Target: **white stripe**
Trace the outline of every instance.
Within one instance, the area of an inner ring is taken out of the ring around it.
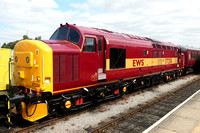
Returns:
[[[180,104],[175,108],[168,113],[155,123],[144,131],[143,132],[143,133],[147,133],[157,126],[159,124],[168,117],[174,112],[177,110],[183,105],[196,95],[196,94],[200,92],[200,90],[199,90],[191,96],[183,102]]]

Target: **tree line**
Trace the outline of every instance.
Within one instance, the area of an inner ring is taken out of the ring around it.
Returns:
[[[0,47],[3,48],[13,49],[14,47],[19,41],[24,40],[32,40],[32,38],[29,38],[28,35],[23,35],[23,39],[14,41],[13,42],[5,43]],[[41,36],[37,36],[39,37],[35,37],[35,40],[41,40]]]

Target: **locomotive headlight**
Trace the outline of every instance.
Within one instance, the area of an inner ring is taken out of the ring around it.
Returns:
[[[38,75],[37,80],[40,81],[40,77]]]
[[[15,62],[19,61],[18,60],[18,57],[16,55],[15,57]]]
[[[30,61],[29,57],[26,57],[26,63],[29,63],[29,59]]]

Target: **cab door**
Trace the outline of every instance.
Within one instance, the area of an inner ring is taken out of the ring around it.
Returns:
[[[85,83],[89,84],[96,83],[98,80],[98,57],[97,44],[97,40],[98,40],[96,36],[90,35],[85,35],[85,40],[83,48],[82,53],[80,56],[80,61],[81,67],[80,65],[81,79],[81,83],[85,85]]]
[[[104,38],[100,36],[98,36],[97,39],[97,43],[98,47],[97,45],[98,49],[98,81],[105,80],[106,78],[105,62],[105,45],[106,47],[105,43]]]

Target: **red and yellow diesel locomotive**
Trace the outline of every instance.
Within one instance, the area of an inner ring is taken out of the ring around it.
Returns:
[[[193,56],[197,60],[199,59],[200,51],[195,50],[194,55],[191,50],[182,48],[183,50],[178,46],[167,42],[162,42],[148,38],[141,37],[113,32],[107,30],[94,28],[87,28],[69,24],[66,23],[65,25],[61,25],[54,33],[49,40],[24,40],[19,42],[14,48],[14,53],[13,60],[14,71],[13,75],[14,81],[12,89],[6,90],[0,92],[1,110],[0,117],[7,119],[9,123],[11,114],[21,114],[23,118],[29,121],[35,121],[55,112],[59,108],[66,111],[80,108],[102,100],[122,95],[129,91],[142,87],[148,86],[162,82],[171,80],[182,75],[185,71],[189,71],[193,67],[195,62]]]

